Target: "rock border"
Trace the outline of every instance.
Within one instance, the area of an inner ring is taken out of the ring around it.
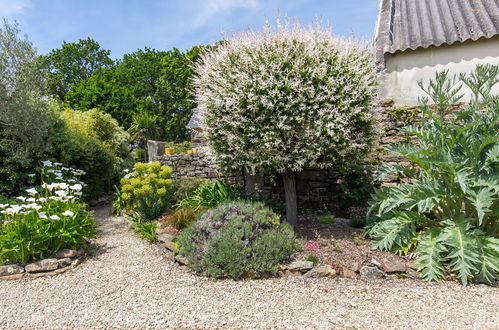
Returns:
[[[64,249],[56,253],[55,257],[41,260],[24,265],[14,264],[0,266],[0,281],[5,280],[18,280],[24,278],[36,278],[59,275],[78,266],[86,255],[86,251],[82,248],[78,248],[77,250],[71,249]]]

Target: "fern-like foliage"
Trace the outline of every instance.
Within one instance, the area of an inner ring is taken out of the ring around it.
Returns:
[[[403,144],[393,145],[387,150],[408,158],[414,166],[407,170],[398,166],[385,167],[383,176],[390,172],[408,176],[411,182],[394,187],[384,187],[375,191],[370,211],[382,219],[366,231],[373,240],[373,248],[405,254],[415,249],[420,255],[418,262],[424,279],[435,281],[442,280],[446,272],[455,273],[465,286],[471,279],[493,285],[498,281],[499,254],[498,250],[499,220],[499,97],[491,94],[492,88],[499,80],[499,67],[487,65],[477,67],[475,73],[459,76],[461,84],[454,78],[450,78],[447,72],[438,73],[428,87],[421,85],[429,97],[421,99],[421,116],[423,120],[421,125],[405,127],[402,131],[417,138],[417,145]],[[462,83],[473,92],[472,102],[467,106],[449,114],[449,108],[460,102]],[[428,105],[430,97],[435,106]]]

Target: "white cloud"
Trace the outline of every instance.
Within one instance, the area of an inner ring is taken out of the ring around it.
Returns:
[[[229,12],[234,9],[242,8],[246,8],[248,9],[257,7],[259,0],[204,0],[201,8],[201,12],[198,16],[196,20],[196,25],[200,26],[207,22],[210,18],[220,12]]]
[[[0,17],[6,17],[8,18],[15,15],[20,13],[27,8],[31,7],[33,5],[32,4],[31,0],[0,0]]]

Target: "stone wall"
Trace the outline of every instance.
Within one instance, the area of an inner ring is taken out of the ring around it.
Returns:
[[[384,148],[390,144],[405,141],[410,141],[410,137],[403,134],[398,129],[417,120],[417,107],[394,107],[392,99],[385,99],[380,101],[375,113],[376,124],[379,132],[378,142],[365,167],[376,170],[380,164],[409,165],[408,161],[404,157],[389,154]],[[333,209],[338,208],[337,201],[332,197],[338,192],[337,181],[339,175],[336,169],[319,170],[315,169],[309,169],[297,174],[296,181],[298,202],[300,207],[321,208],[326,207]],[[251,178],[242,172],[229,174],[224,173],[214,165],[203,152],[194,154],[186,154],[157,156],[155,159],[173,168],[173,177],[197,177],[209,179],[221,178],[227,181],[242,184]],[[284,192],[281,178],[264,178],[261,174],[253,178],[256,190],[266,197],[278,201],[284,201]],[[196,149],[202,149],[204,138],[201,132],[197,131],[193,134],[196,144]],[[397,185],[396,177],[392,176],[387,178],[381,183],[385,185]]]

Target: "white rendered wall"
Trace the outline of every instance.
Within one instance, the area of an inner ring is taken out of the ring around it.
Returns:
[[[385,65],[386,69],[380,74],[380,86],[379,88],[380,98],[393,98],[396,105],[403,105],[412,106],[418,104],[418,97],[425,95],[416,83],[420,80],[427,82],[434,78],[436,72],[448,69],[451,75],[460,73],[473,71],[477,64],[492,64],[499,65],[499,36],[489,39],[480,39],[476,41],[468,41],[464,43],[456,43],[450,46],[446,45],[424,49],[408,50],[394,54],[385,54]],[[466,94],[464,101],[468,101],[470,95],[468,89],[464,90]],[[494,89],[495,93],[499,94],[499,83]]]

